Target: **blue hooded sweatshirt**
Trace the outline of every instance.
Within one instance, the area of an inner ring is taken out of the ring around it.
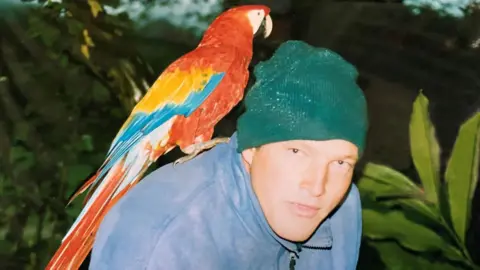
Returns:
[[[304,270],[349,270],[356,269],[361,237],[361,206],[357,188],[353,185],[341,206],[325,220],[308,241],[301,245],[287,241],[277,236],[268,224],[250,182],[250,178],[242,162],[241,155],[236,151],[237,143],[235,133],[229,143],[219,145],[188,162],[174,166],[170,164],[166,165],[150,174],[120,200],[107,215],[99,228],[93,248],[90,265],[91,270],[154,269],[183,270],[191,269],[208,270],[289,269]]]

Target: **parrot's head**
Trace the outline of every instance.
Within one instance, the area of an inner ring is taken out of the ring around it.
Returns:
[[[272,20],[270,14],[270,7],[263,5],[244,5],[232,8],[231,8],[220,14],[212,23],[208,28],[204,36],[207,40],[210,37],[215,36],[217,40],[221,36],[225,37],[231,41],[239,41],[243,38],[247,39],[251,41],[254,36],[261,35],[265,38],[271,34],[273,26]]]
[[[259,5],[252,5],[248,6],[245,6],[237,8],[239,13],[248,18],[249,24],[251,27],[254,35],[260,34],[263,29],[263,37],[267,37],[271,34],[273,26],[272,20],[269,14],[270,10],[267,6]]]

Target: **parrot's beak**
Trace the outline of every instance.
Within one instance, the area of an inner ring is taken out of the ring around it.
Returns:
[[[266,38],[271,34],[273,27],[273,25],[272,20],[270,15],[267,15],[263,21],[262,26],[263,24],[264,30],[264,38]]]
[[[267,38],[271,34],[273,26],[272,20],[270,15],[266,15],[262,22],[262,23],[257,31],[254,36],[257,37],[262,36],[263,38]]]

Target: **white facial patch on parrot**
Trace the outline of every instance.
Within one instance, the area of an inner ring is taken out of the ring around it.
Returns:
[[[273,26],[271,17],[268,15],[265,16],[265,11],[261,9],[257,9],[259,10],[253,10],[248,12],[247,15],[248,18],[254,34],[258,31],[264,20],[266,20],[264,37],[268,37],[270,34],[272,30],[272,26]]]

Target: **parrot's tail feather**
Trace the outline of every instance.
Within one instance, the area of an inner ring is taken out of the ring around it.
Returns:
[[[98,171],[91,173],[86,179],[86,181],[81,184],[68,199],[67,206],[71,204],[75,199],[89,188],[93,182],[97,179],[98,175]],[[88,199],[89,198],[85,198],[84,202],[84,206],[85,205]]]
[[[120,183],[124,175],[124,164],[123,161],[116,165],[108,174],[109,177],[103,181],[96,191],[96,201],[92,203],[88,208],[86,205],[82,214],[63,240],[59,248],[45,269],[78,269],[86,256],[90,250],[93,239],[95,229],[98,227],[100,218],[99,217],[103,216],[107,205],[108,199]]]
[[[91,250],[94,240],[95,235],[104,217],[108,212],[142,177],[151,164],[162,155],[175,147],[171,145],[166,146],[153,148],[150,143],[146,143],[145,146],[134,148],[120,160],[107,172],[103,172],[104,178],[96,183],[97,187],[91,189],[88,195],[87,202],[74,223],[64,238],[60,246],[47,266],[46,270],[57,269],[78,269]],[[76,193],[80,194],[90,186],[96,179],[101,171],[100,169],[97,174],[88,179],[86,183],[81,186]],[[163,141],[169,138],[165,136]]]

